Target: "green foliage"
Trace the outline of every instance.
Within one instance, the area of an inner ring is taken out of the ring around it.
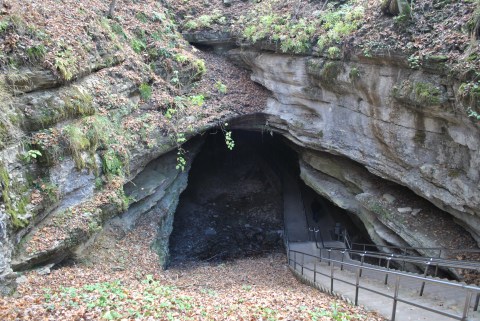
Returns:
[[[217,81],[215,84],[215,88],[222,94],[226,94],[227,92],[227,86],[220,81]]]
[[[190,103],[194,105],[201,106],[204,104],[204,100],[205,98],[204,96],[200,94],[201,95],[194,95],[189,97],[189,99]]]
[[[188,57],[182,54],[177,54],[174,56],[174,60],[182,64],[186,63],[189,60]]]
[[[431,105],[435,105],[440,103],[441,99],[441,93],[440,89],[430,83],[420,82],[416,82],[413,87],[414,93],[417,101],[422,104]]]
[[[127,39],[127,36],[123,29],[122,25],[121,25],[118,23],[111,21],[110,24],[111,30],[116,34],[123,37],[123,38]]]
[[[212,28],[214,24],[223,25],[225,25],[227,21],[225,17],[219,12],[214,10],[213,14],[209,15],[202,15],[194,19],[190,19],[185,22],[183,26],[184,29],[191,30],[208,29]]]
[[[77,168],[85,168],[85,162],[81,155],[82,151],[87,150],[90,146],[90,142],[86,135],[79,126],[73,125],[68,125],[63,128],[62,132],[66,142],[75,162]]]
[[[349,313],[346,311],[342,311],[338,308],[338,304],[336,302],[331,305],[331,307],[329,310],[325,309],[316,309],[312,311],[309,311],[310,317],[311,317],[313,321],[318,321],[323,320],[327,316],[329,320],[338,321],[345,321],[350,320],[353,318],[357,319],[359,315],[353,315]]]
[[[321,21],[319,26],[320,34],[317,44],[320,50],[322,50],[331,44],[341,41],[341,39],[359,28],[363,21],[364,17],[364,8],[360,5],[350,5],[347,4],[337,7],[330,5],[320,17]]]
[[[28,48],[27,48],[26,52],[30,59],[35,60],[39,60],[43,59],[47,51],[45,46],[43,44],[39,44],[39,45],[32,46]]]
[[[358,68],[357,67],[353,67],[350,71],[349,73],[349,77],[352,81],[356,80],[360,78],[360,72]]]
[[[188,20],[184,25],[183,27],[188,30],[194,30],[199,28],[199,24],[196,21],[192,20]]]
[[[205,65],[205,61],[202,59],[197,59],[193,61],[193,66],[194,66],[196,70],[196,75],[195,73],[194,77],[199,77],[203,76],[206,72],[207,70]]]
[[[73,52],[71,48],[67,48],[61,51],[56,54],[55,59],[54,66],[59,72],[63,79],[68,81],[71,80],[77,71],[77,67],[76,65],[77,61]]]
[[[364,14],[364,8],[360,5],[349,5],[345,4],[340,6],[330,5],[320,14],[318,19],[312,20],[293,18],[289,13],[283,14],[272,13],[273,11],[269,3],[259,6],[257,11],[245,18],[240,19],[240,23],[243,24],[243,37],[248,40],[254,43],[262,39],[279,42],[281,52],[305,53],[312,48],[312,40],[318,37],[317,45],[321,51],[334,44],[340,42],[342,38],[350,34],[360,26],[363,20]],[[336,58],[337,52],[333,52]]]
[[[140,12],[135,15],[135,16],[139,21],[144,23],[148,23],[149,20],[146,14],[142,12]]]
[[[6,19],[1,21],[0,22],[0,34],[6,31],[9,25],[9,21]]]
[[[142,83],[139,87],[140,97],[144,100],[148,100],[151,98],[152,94],[152,89],[150,85],[146,83]]]
[[[92,95],[83,88],[79,86],[73,86],[68,96],[64,99],[65,105],[65,110],[69,116],[74,116],[81,115],[79,116],[91,115],[95,113],[95,109],[93,105],[93,99]]]
[[[130,43],[131,46],[134,51],[138,54],[146,50],[147,46],[145,41],[142,39],[137,38],[133,38]]]
[[[329,59],[336,59],[340,57],[341,52],[339,48],[335,46],[331,46],[333,47],[329,47],[327,51]]]
[[[27,213],[25,208],[28,203],[28,199],[26,197],[22,197],[14,204],[11,198],[12,187],[12,183],[9,175],[7,170],[4,165],[0,163],[0,183],[2,187],[2,197],[5,209],[10,218],[12,223],[15,228],[21,228],[25,227],[28,223],[28,221],[18,216]]]
[[[471,111],[474,112],[474,110],[478,110],[480,107],[480,81],[472,81],[470,82],[462,83],[458,89],[458,93],[462,99]]]
[[[473,111],[470,107],[469,109],[468,107],[467,112],[468,117],[475,118],[473,119],[480,120],[480,114],[475,111]]]
[[[235,143],[232,137],[232,132],[230,131],[226,131],[225,134],[225,140],[227,147],[229,150],[233,150]]]
[[[176,168],[177,170],[181,170],[182,172],[185,170],[186,162],[185,156],[185,152],[183,149],[179,148],[177,152],[177,161]]]
[[[114,150],[110,148],[103,154],[102,161],[103,169],[104,173],[108,175],[121,176],[123,175],[124,166],[124,162],[121,155]]]
[[[421,65],[420,61],[420,57],[416,55],[412,55],[408,57],[407,60],[410,67],[410,68],[414,69],[418,69]]]
[[[37,159],[38,158],[42,156],[42,154],[39,150],[31,149],[27,151],[22,155],[23,160],[27,162],[30,162]]]

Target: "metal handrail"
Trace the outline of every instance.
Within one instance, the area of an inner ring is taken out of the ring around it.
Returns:
[[[319,228],[309,228],[309,232],[313,232],[315,244],[317,249],[325,248],[324,240],[321,232]],[[317,234],[318,232],[320,236],[321,246],[319,246]]]
[[[343,229],[344,242],[346,246],[346,248],[351,249],[352,249],[352,244],[351,239],[348,233],[346,228]]]
[[[343,248],[324,248],[325,251],[335,251],[342,254],[347,253],[352,257],[352,256],[356,255],[363,259],[365,258],[382,259],[389,261],[400,261],[404,267],[406,262],[407,263],[426,265],[435,267],[435,277],[437,274],[439,269],[462,269],[480,271],[480,262],[472,261],[465,261],[436,258],[432,258],[417,256],[408,256],[384,253],[380,252],[375,252],[351,250]]]
[[[293,264],[295,272],[298,263],[301,267],[301,274],[303,277],[305,269],[313,272],[314,283],[317,284],[316,280],[317,274],[330,277],[330,292],[333,293],[334,285],[334,280],[355,286],[355,305],[358,305],[359,289],[366,290],[393,299],[392,312],[391,320],[395,321],[397,303],[400,302],[408,304],[431,312],[449,317],[458,320],[466,321],[467,319],[473,294],[477,294],[473,310],[476,311],[478,307],[478,299],[480,296],[480,287],[456,283],[440,280],[428,278],[421,276],[401,273],[396,271],[380,269],[353,263],[335,260],[329,257],[325,258],[320,252],[320,257],[299,251],[289,249],[288,254],[288,263],[291,267],[291,253],[294,253]],[[442,311],[419,304],[417,300],[413,301],[407,299],[399,298],[400,277],[420,280],[423,282],[422,289],[422,293],[425,282],[434,284],[460,288],[466,291],[465,302],[462,315],[461,316],[447,312]],[[390,274],[396,276],[395,288],[393,296],[383,292],[379,291],[360,285],[361,271],[366,270]],[[334,267],[335,263],[342,266],[344,265],[354,267],[356,267],[356,282],[353,283],[334,277]],[[317,262],[314,263],[314,267],[312,270],[304,265],[305,256],[328,262],[331,268],[330,273],[322,273],[317,270]],[[297,262],[297,253],[302,255],[302,263]]]
[[[403,252],[410,251],[439,251],[438,257],[441,257],[442,252],[450,252],[457,253],[461,252],[470,253],[480,253],[480,249],[453,249],[438,247],[414,247],[404,246],[382,245],[372,244],[360,243],[351,243],[353,249],[356,246],[360,248],[365,251],[369,247],[391,249],[395,249]]]

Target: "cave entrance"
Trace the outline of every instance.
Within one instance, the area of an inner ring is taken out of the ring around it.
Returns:
[[[321,223],[327,234],[337,221],[351,229],[359,225],[347,213],[318,195],[300,180],[297,154],[281,136],[275,134],[237,130],[231,134],[236,144],[232,151],[227,149],[224,134],[220,130],[206,135],[203,146],[193,161],[186,190],[181,194],[174,218],[173,229],[169,239],[170,264],[174,265],[187,261],[219,261],[283,251],[284,243],[284,221],[292,232],[288,239],[295,241],[311,241],[308,230],[309,226]],[[289,202],[286,198],[303,205],[301,210],[295,210],[288,220],[284,213]],[[320,212],[313,217],[311,212],[302,209],[312,206],[304,204],[321,204]],[[296,194],[287,191],[294,184],[300,192]],[[365,234],[357,228],[352,234]],[[286,176],[291,177],[294,182],[285,180]]]

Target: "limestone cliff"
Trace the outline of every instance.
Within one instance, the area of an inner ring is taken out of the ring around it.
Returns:
[[[179,194],[185,187],[190,162],[196,151],[195,142],[189,147],[182,147],[189,139],[212,128],[274,131],[291,140],[299,154],[302,179],[318,193],[360,218],[375,243],[420,246],[455,246],[447,240],[462,240],[462,244],[473,247],[480,242],[480,126],[473,116],[478,117],[478,40],[457,24],[473,18],[473,3],[438,4],[443,20],[429,13],[427,1],[418,1],[424,8],[411,14],[420,28],[407,16],[384,16],[378,0],[368,0],[365,6],[308,2],[303,10],[298,1],[237,2],[222,13],[214,10],[223,3],[190,3],[149,0],[116,7],[113,17],[107,15],[109,4],[94,0],[83,1],[65,0],[60,8],[55,1],[31,1],[24,6],[14,2],[0,9],[0,49],[0,112],[0,293],[10,293],[16,271],[59,261],[80,254],[105,224],[129,230],[140,215],[153,213],[159,228],[157,247],[161,258],[168,257],[168,238]],[[228,53],[229,58],[250,71],[241,70],[215,54],[240,46]],[[206,47],[203,53],[182,39],[176,18],[189,41]],[[342,21],[341,32],[333,37],[328,26],[333,21]],[[453,26],[442,33],[435,36],[435,27]],[[455,44],[446,41],[455,38]]]

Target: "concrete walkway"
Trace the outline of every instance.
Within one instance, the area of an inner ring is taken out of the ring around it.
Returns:
[[[415,274],[406,273],[399,277],[399,285],[398,298],[439,311],[457,315],[460,321],[464,309],[467,290],[459,287],[443,285],[426,284],[423,296],[419,296],[422,281],[408,277]],[[359,282],[360,286],[371,290],[359,289],[359,305],[363,305],[368,309],[377,311],[388,319],[392,317],[393,298],[396,280],[396,275],[389,274],[388,284],[384,285],[385,273],[368,270],[367,267],[380,269],[381,267],[366,264]],[[300,278],[323,291],[331,293],[331,279],[332,267],[325,261],[321,262],[317,259],[296,253],[290,253],[290,266],[293,272]],[[333,294],[351,302],[355,302],[356,267],[350,267],[345,264],[342,272],[339,264],[333,264],[333,277],[339,279],[333,282]],[[395,320],[400,321],[432,320],[439,321],[455,319],[401,302],[397,303]],[[314,242],[290,243],[290,250],[292,250],[314,255],[318,255],[319,251],[316,247]],[[467,320],[480,320],[480,312],[474,312],[473,307],[476,293],[471,298]],[[360,262],[345,258],[346,263],[358,263]],[[336,261],[342,258],[331,256]],[[313,271],[317,271],[315,278]],[[380,294],[387,294],[389,298]]]

